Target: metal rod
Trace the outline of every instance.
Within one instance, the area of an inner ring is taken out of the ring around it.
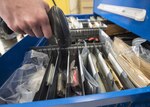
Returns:
[[[57,6],[55,0],[52,0],[54,5]]]

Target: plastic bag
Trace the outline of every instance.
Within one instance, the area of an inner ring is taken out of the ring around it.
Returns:
[[[24,65],[15,71],[14,73],[5,84],[1,87],[0,92],[0,96],[8,102],[6,103],[20,103],[32,101],[36,92],[39,90],[45,71],[45,68],[41,66],[37,66],[32,64],[26,64]]]
[[[88,67],[90,70],[92,75],[99,85],[99,90],[98,91],[99,93],[103,93],[107,91],[106,90],[104,86],[103,82],[98,73],[100,72],[97,65],[97,60],[95,56],[91,53],[89,53],[88,56],[88,65],[89,63]]]
[[[4,102],[4,99],[6,103],[20,103],[29,102],[33,101],[33,99],[36,93],[39,89],[44,76],[46,70],[44,66],[48,65],[48,63],[49,59],[47,55],[43,53],[34,51],[35,50],[30,50],[32,51],[27,52],[23,62],[23,65],[14,72],[10,77],[4,84],[0,89],[0,99],[3,99]]]
[[[30,51],[25,54],[25,55],[24,59],[23,64],[31,64],[31,63],[36,65],[40,65],[46,67],[48,65],[49,59],[48,55],[44,53],[35,51],[33,50]]]
[[[133,38],[132,45],[133,46],[138,46],[147,41],[145,40],[147,39],[139,38],[135,38],[134,40]]]
[[[97,83],[93,77],[91,76],[83,64],[83,70],[85,78],[85,93],[88,94],[94,94],[98,93],[99,87],[98,83]]]
[[[132,43],[132,49],[137,56],[142,58],[150,63],[150,50],[143,47],[142,44],[146,43],[146,40],[141,38],[137,38],[133,40]]]
[[[0,104],[7,104],[6,100],[0,97]]]
[[[71,63],[70,68],[70,78],[71,88],[71,92],[73,95],[74,96],[81,96],[82,95],[82,91],[81,86],[79,79],[79,71],[77,66],[75,66],[75,61],[74,59]]]
[[[99,92],[97,91],[101,90],[99,88],[99,84],[97,82],[90,74],[87,70],[85,66],[87,63],[87,56],[89,52],[89,51],[86,46],[85,47],[82,51],[81,55],[81,59],[82,67],[85,79],[85,93],[88,94],[94,94]]]
[[[104,51],[106,51],[107,54],[111,53],[115,58],[116,54],[113,49],[112,46],[113,42],[110,38],[104,31],[100,30],[100,37],[99,35],[101,43],[105,45],[103,45]]]
[[[132,46],[132,49],[137,56],[142,58],[146,61],[150,63],[150,50],[149,50],[145,48],[140,45],[138,46]]]

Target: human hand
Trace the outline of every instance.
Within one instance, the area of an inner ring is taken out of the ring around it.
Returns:
[[[0,15],[7,24],[9,28],[10,28],[15,32],[17,32],[23,34],[29,34],[29,35],[38,37],[45,36],[46,38],[50,38],[52,34],[51,27],[49,21],[49,19],[47,13],[49,10],[49,6],[42,0],[0,0],[1,1],[0,6]]]

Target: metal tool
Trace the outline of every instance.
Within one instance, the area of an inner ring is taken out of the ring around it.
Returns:
[[[65,48],[71,45],[71,37],[70,35],[68,23],[66,18],[62,10],[56,6],[53,6],[48,13],[49,19],[51,25],[52,31],[55,37],[57,38],[58,42],[58,46],[61,48]]]

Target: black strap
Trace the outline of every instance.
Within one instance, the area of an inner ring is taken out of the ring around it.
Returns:
[[[52,0],[54,5],[57,6],[55,0]]]

